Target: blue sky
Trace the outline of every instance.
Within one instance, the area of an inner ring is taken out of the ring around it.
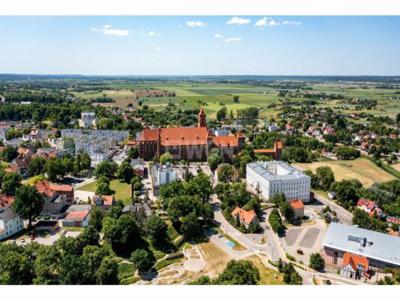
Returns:
[[[76,74],[131,75],[222,75],[226,74],[277,75],[400,75],[400,17],[297,17],[271,16],[165,17],[0,17],[0,73]]]

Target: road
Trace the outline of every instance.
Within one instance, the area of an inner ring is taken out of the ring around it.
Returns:
[[[343,223],[348,225],[352,225],[352,217],[353,217],[352,213],[351,213],[339,205],[332,201],[319,195],[315,195],[315,198],[320,202],[325,205],[327,205],[337,213],[337,218]]]

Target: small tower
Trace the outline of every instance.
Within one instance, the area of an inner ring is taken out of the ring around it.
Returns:
[[[198,127],[207,127],[206,120],[206,115],[203,108],[202,107],[198,115]]]

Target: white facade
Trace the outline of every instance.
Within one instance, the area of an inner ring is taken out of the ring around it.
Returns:
[[[176,174],[171,165],[167,164],[169,165],[160,166],[157,170],[157,180],[159,185],[164,185],[176,180]]]
[[[104,161],[108,159],[109,157],[108,153],[107,153],[104,151],[99,150],[97,151],[89,152],[89,154],[91,161],[91,167],[96,168],[97,165]]]
[[[2,209],[0,211],[0,241],[19,232],[23,230],[24,226],[23,225],[23,219],[18,215],[13,212],[12,212],[11,208],[7,207],[8,208]]]
[[[81,115],[81,122],[82,122],[81,126],[87,128],[95,125],[96,123],[96,117],[94,112],[82,112]]]
[[[263,198],[267,200],[276,194],[281,192],[285,194],[287,200],[300,199],[307,203],[310,199],[311,178],[299,170],[281,161],[272,161],[268,162],[255,162],[246,165],[246,183],[254,189],[258,190]]]

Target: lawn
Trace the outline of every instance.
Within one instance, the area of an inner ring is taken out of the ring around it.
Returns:
[[[277,271],[267,268],[261,261],[259,257],[252,255],[254,256],[247,257],[246,260],[248,260],[252,262],[260,272],[260,279],[258,283],[258,284],[263,285],[282,285],[284,284],[283,279],[283,274],[282,274]]]
[[[119,181],[120,180],[116,179],[110,182],[110,188],[116,192],[114,195],[116,200],[121,200],[126,204],[130,204],[131,202],[131,189],[130,185]],[[78,190],[88,191],[91,192],[95,192],[96,190],[96,181],[93,182],[79,188]]]
[[[366,187],[370,186],[374,183],[379,182],[384,182],[396,179],[394,176],[383,170],[377,166],[372,162],[366,158],[362,157],[354,160],[322,161],[310,163],[296,163],[292,165],[305,169],[311,170],[314,172],[318,167],[323,166],[329,166],[334,173],[336,182],[337,181],[352,179],[357,179]]]

